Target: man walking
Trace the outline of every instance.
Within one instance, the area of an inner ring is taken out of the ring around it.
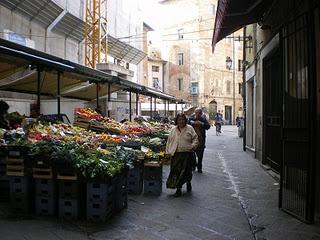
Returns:
[[[199,173],[202,173],[202,163],[205,146],[206,136],[206,132],[210,127],[210,125],[206,117],[203,113],[201,108],[197,108],[194,113],[189,119],[189,124],[192,125],[195,130],[198,136],[198,139],[199,143],[197,148],[195,152],[197,157],[197,168]]]

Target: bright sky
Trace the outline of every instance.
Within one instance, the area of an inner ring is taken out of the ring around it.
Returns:
[[[164,19],[163,9],[162,5],[158,4],[159,0],[142,0],[142,8],[144,20],[147,24],[155,30],[154,32],[149,32],[148,35],[148,40],[151,40],[153,45],[158,48],[161,48],[161,39],[160,32],[156,30],[161,29],[166,23]]]

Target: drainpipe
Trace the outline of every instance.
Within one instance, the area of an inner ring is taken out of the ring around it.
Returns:
[[[246,64],[244,64],[246,60],[246,25],[243,29],[243,67],[242,65],[243,73],[243,81],[242,88],[243,106],[243,113],[244,123],[243,140],[243,151],[246,151],[246,76],[245,72],[246,68]]]

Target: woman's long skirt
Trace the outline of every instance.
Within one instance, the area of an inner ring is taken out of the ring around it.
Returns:
[[[167,187],[167,188],[171,188],[173,189],[177,188],[181,188],[184,183],[189,182],[191,181],[192,177],[192,170],[194,163],[194,153],[190,152],[178,152],[176,153],[175,153],[171,160],[170,173],[166,183]]]

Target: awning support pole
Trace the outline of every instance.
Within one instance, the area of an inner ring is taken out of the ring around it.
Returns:
[[[111,83],[108,83],[108,96],[107,100],[108,104],[107,109],[108,107],[107,112],[107,116],[110,117],[111,115],[110,107],[111,97]]]
[[[140,94],[136,93],[136,114],[138,117],[139,113],[139,108],[138,110],[139,106],[139,95]]]
[[[61,86],[60,87],[61,81],[61,74],[62,73],[58,72],[57,81],[57,112],[60,119],[61,111],[61,98],[60,94]]]
[[[96,102],[97,106],[96,104],[97,109],[99,109],[99,85],[100,84],[96,83],[96,100],[97,98]]]
[[[150,118],[152,118],[152,97],[150,97]]]
[[[40,95],[40,90],[41,74],[41,69],[40,71],[39,67],[37,67],[37,114],[39,117],[40,113],[40,100],[41,102]]]
[[[177,103],[176,101],[175,112],[176,112],[175,116],[176,115],[178,114]]]
[[[131,123],[132,120],[132,93],[130,90],[129,95],[129,119]]]
[[[156,116],[156,114],[157,108],[155,107],[157,107],[156,102],[156,100],[158,99],[154,98],[154,115],[152,116]]]
[[[167,115],[166,102],[168,101],[164,100],[164,112],[165,118]]]

